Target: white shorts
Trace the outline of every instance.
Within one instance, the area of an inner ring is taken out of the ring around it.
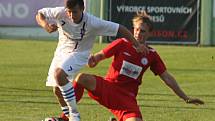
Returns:
[[[57,86],[57,85],[56,81],[54,77],[54,73],[56,68],[60,68],[64,70],[68,76],[69,81],[70,80],[73,80],[75,75],[83,66],[87,64],[89,56],[90,51],[83,51],[85,52],[80,52],[64,53],[56,53],[52,61],[50,66],[46,83],[46,86]]]

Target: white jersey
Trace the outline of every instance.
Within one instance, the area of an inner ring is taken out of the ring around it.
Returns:
[[[118,32],[119,24],[103,20],[102,20],[87,13],[83,13],[83,16],[81,21],[79,24],[73,23],[73,21],[66,15],[66,11],[65,7],[58,7],[54,8],[44,8],[39,10],[38,12],[42,13],[50,23],[54,21],[57,25],[58,26],[59,38],[58,46],[57,46],[55,54],[49,69],[46,85],[49,86],[57,86],[56,81],[54,76],[55,70],[56,68],[60,68],[64,70],[67,74],[68,75],[68,79],[72,80],[73,77],[74,79],[74,74],[78,72],[88,61],[88,57],[93,46],[94,41],[96,38],[96,36],[116,36],[117,32]]]
[[[98,18],[87,13],[83,13],[83,17],[81,22],[79,24],[73,23],[71,19],[66,15],[66,11],[65,7],[58,7],[54,8],[45,8],[38,10],[49,20],[55,21],[58,27],[59,35],[59,42],[57,47],[56,52],[76,52],[89,51],[92,49],[94,41],[96,38],[96,36],[116,36],[117,32],[118,32],[119,24],[108,21],[102,20]]]

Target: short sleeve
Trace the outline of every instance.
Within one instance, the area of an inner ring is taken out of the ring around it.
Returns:
[[[122,39],[118,39],[116,40],[111,43],[105,48],[102,50],[106,58],[108,58],[112,56],[118,54],[116,53],[120,53],[118,52],[123,49],[124,42],[123,41],[125,40]]]
[[[120,24],[109,21],[103,20],[94,16],[90,15],[92,16],[89,16],[91,20],[91,24],[95,30],[96,33],[95,34],[99,36],[116,36],[118,32],[119,26],[119,25]]]
[[[58,18],[60,13],[61,13],[65,10],[64,7],[56,7],[54,8],[43,8],[39,10],[38,11],[38,12],[43,14],[47,19],[57,19]]]
[[[159,75],[163,73],[166,69],[166,67],[164,63],[156,51],[154,51],[153,54],[153,59],[152,63],[150,67],[150,69],[155,75]]]

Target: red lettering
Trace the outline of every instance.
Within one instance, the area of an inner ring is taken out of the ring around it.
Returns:
[[[183,39],[187,39],[188,38],[188,34],[187,31],[178,31],[177,33],[177,37]]]
[[[175,31],[161,30],[156,30],[152,32],[152,33],[154,37],[158,37],[159,39],[159,37],[166,38],[171,38],[176,39],[174,38],[183,39],[188,39],[188,32],[186,31]]]
[[[164,31],[156,30],[158,31],[153,31],[153,36],[156,37],[170,38],[174,38],[175,36],[175,32],[173,31]]]

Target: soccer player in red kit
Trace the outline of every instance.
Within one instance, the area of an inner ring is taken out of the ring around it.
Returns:
[[[121,38],[114,41],[105,48],[96,54],[91,56],[88,63],[89,67],[94,67],[102,60],[108,58],[113,57],[113,61],[109,68],[107,75],[104,78],[99,76],[83,73],[78,75],[76,79],[76,83],[82,86],[88,90],[89,96],[107,108],[117,117],[118,121],[143,121],[143,118],[141,112],[137,103],[136,97],[138,93],[138,88],[141,83],[144,72],[149,68],[154,74],[159,76],[165,83],[169,87],[181,98],[187,103],[196,104],[196,105],[205,103],[199,99],[195,98],[191,98],[186,95],[179,86],[176,81],[174,77],[168,72],[164,63],[160,57],[156,50],[148,46],[149,50],[149,54],[145,54],[137,52],[135,48],[130,41],[124,38]],[[146,41],[151,35],[153,28],[152,22],[150,20],[149,16],[144,12],[139,13],[133,18],[134,36],[142,45],[146,45]],[[75,87],[75,91],[77,95],[82,93],[79,86],[79,93]]]
[[[36,15],[36,19],[38,24],[49,33],[53,32],[58,31],[59,35],[59,39],[57,47],[48,72],[48,78],[47,76],[46,86],[50,86],[53,87],[53,91],[56,96],[59,103],[63,112],[66,115],[67,121],[70,117],[70,121],[80,121],[80,115],[76,103],[76,99],[73,86],[71,82],[75,76],[74,75],[84,66],[88,63],[88,59],[95,40],[97,36],[115,36],[119,33],[130,40],[134,45],[138,51],[148,53],[148,48],[140,46],[139,42],[135,39],[130,31],[126,28],[120,24],[108,21],[102,20],[84,11],[84,0],[65,0],[65,6],[49,8],[44,8],[40,9]],[[44,120],[61,120],[62,118],[53,117],[51,118],[47,118]]]

